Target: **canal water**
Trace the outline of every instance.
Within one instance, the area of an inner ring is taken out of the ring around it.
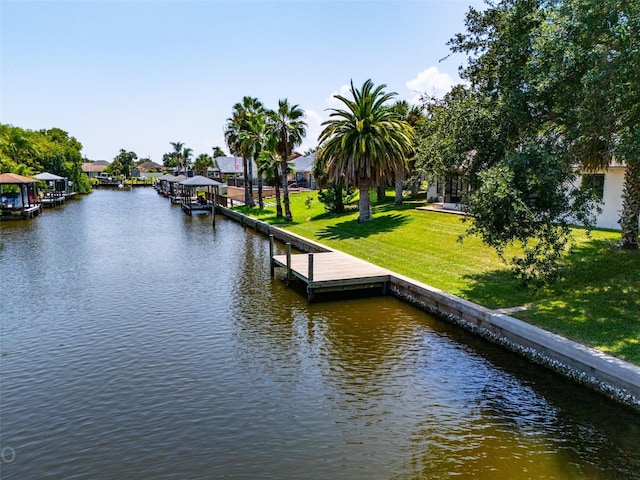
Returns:
[[[43,213],[32,221],[0,223],[1,479],[311,479],[558,478],[619,479],[640,478],[640,419],[637,414],[392,298],[337,300],[307,305],[304,295],[269,276],[267,239],[220,216],[214,231],[210,215],[187,216],[148,187],[128,191],[100,191]]]

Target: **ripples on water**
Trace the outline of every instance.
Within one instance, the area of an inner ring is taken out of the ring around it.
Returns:
[[[0,223],[2,426],[3,457],[15,451],[13,462],[2,464],[1,479],[72,478],[95,479],[191,478],[450,478],[639,478],[638,418],[622,408],[390,298],[324,302],[308,306],[304,297],[269,277],[267,240],[219,217],[215,231],[206,215],[189,217],[150,190],[125,191],[100,191],[27,222]]]

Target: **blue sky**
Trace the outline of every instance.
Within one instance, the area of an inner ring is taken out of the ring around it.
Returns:
[[[368,77],[398,94],[397,99],[414,100],[420,92],[441,94],[459,80],[457,72],[465,57],[456,54],[441,62],[450,52],[445,42],[464,29],[464,16],[470,7],[483,8],[482,0],[379,0],[279,0],[275,1],[223,0],[67,0],[0,0],[0,122],[34,130],[58,126],[83,143],[83,154],[91,160],[112,160],[122,148],[161,163],[163,153],[173,150],[169,142],[180,141],[194,150],[194,157],[219,145],[228,153],[222,132],[233,105],[247,95],[259,98],[267,108],[275,108],[282,97],[306,111],[309,133],[299,151],[315,146],[321,123],[329,117],[326,109],[337,105],[331,95],[344,91],[351,79],[358,88]]]

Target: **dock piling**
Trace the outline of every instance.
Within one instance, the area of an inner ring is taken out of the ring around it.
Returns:
[[[274,238],[273,234],[269,234],[269,247],[270,269],[270,274],[271,278],[274,278],[275,273],[274,254]]]
[[[286,283],[288,287],[291,277],[291,243],[287,241],[286,246]]]
[[[309,252],[308,257],[308,272],[307,279],[308,277],[307,292],[307,298],[309,305],[313,300],[313,289],[312,285],[314,272],[314,254]]]

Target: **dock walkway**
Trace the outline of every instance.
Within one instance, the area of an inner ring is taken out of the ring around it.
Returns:
[[[291,254],[290,245],[287,243],[287,253],[283,255],[271,255],[271,274],[274,275],[274,267],[286,268],[286,281],[296,278],[306,284],[309,303],[313,300],[315,293],[319,293],[374,288],[380,288],[383,295],[387,293],[391,273],[387,270],[346,254],[334,251],[314,253]]]

